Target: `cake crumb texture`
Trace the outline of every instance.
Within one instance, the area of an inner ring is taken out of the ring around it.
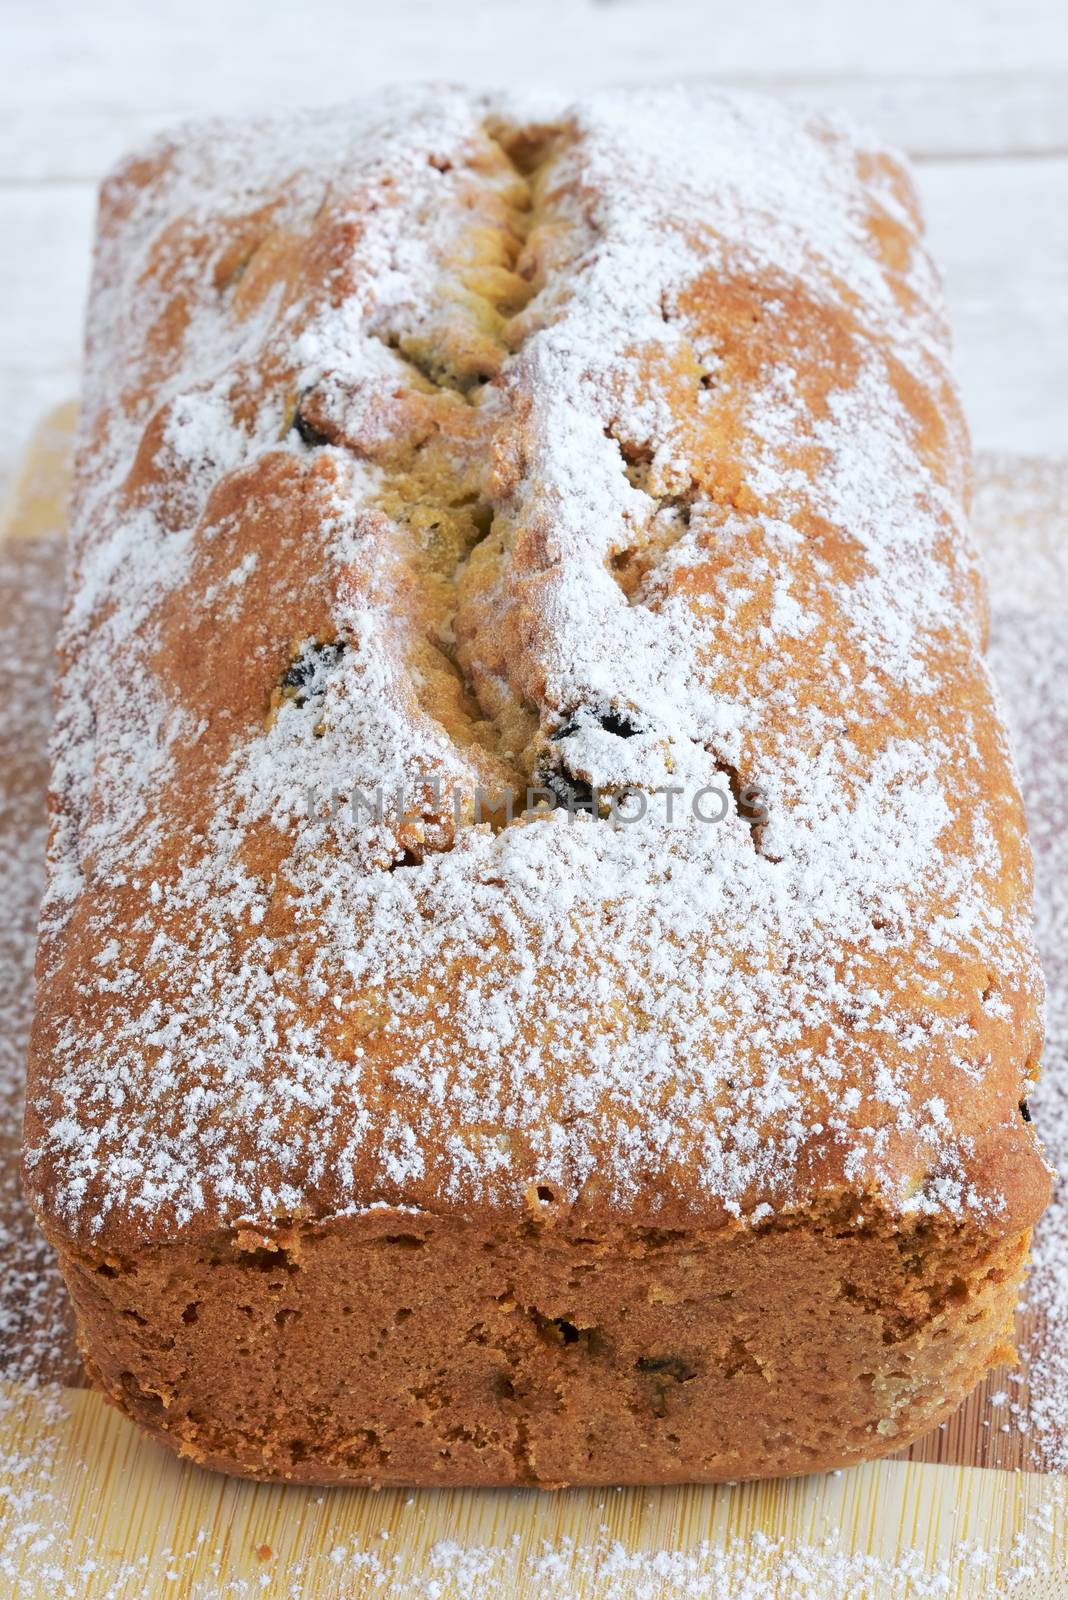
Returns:
[[[595,1237],[529,1228],[492,1234],[471,1225],[380,1215],[260,1235],[222,1236],[194,1246],[153,1245],[131,1257],[62,1254],[92,1381],[149,1433],[205,1465],[260,1478],[381,1485],[679,1483],[815,1472],[893,1450],[949,1415],[992,1363],[1012,1359],[1012,1317],[1026,1240],[963,1242],[929,1224],[901,1238],[858,1233],[828,1215],[761,1232],[600,1228]]]

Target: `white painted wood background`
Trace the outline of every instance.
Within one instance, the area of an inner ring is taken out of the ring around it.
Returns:
[[[96,182],[118,156],[152,131],[187,116],[343,99],[392,81],[434,78],[478,83],[556,82],[577,88],[586,83],[692,80],[737,84],[849,109],[915,156],[935,251],[945,268],[960,374],[977,446],[1034,453],[1068,453],[1068,0],[759,0],[388,0],[334,0],[324,5],[276,0],[0,0],[0,476],[6,471],[42,409],[76,391],[81,320]]]

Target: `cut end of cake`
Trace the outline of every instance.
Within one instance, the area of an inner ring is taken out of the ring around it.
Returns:
[[[219,1236],[196,1247],[165,1247],[128,1256],[63,1252],[92,1380],[128,1415],[166,1446],[211,1468],[278,1481],[388,1485],[578,1485],[729,1480],[826,1470],[903,1446],[948,1416],[989,1367],[1010,1357],[1012,1317],[1027,1236],[997,1242],[927,1222],[902,1235],[854,1215],[782,1219],[754,1232],[619,1229],[591,1236],[569,1226],[499,1231],[403,1212]]]

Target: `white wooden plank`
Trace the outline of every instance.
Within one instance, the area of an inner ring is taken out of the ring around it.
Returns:
[[[6,135],[0,141],[0,180],[96,176],[148,131],[185,116],[345,99],[387,82],[454,79],[483,84],[553,81],[572,88],[604,83],[698,78],[772,88],[854,110],[913,151],[938,154],[1032,152],[1068,147],[1068,23],[1062,0],[1020,0],[1013,6],[962,0],[902,0],[858,7],[853,0],[764,0],[758,16],[723,0],[541,0],[535,12],[521,0],[357,0],[321,16],[287,0],[158,0],[150,7],[127,0],[46,0],[42,5],[10,7],[4,25]]]
[[[825,108],[841,108],[916,159],[974,159],[983,157],[1068,154],[1068,75],[1014,75],[986,73],[967,76],[828,78],[753,80],[753,88]]]
[[[609,81],[632,83],[685,77],[686,81],[767,93],[815,106],[843,110],[916,158],[976,158],[982,156],[1068,154],[1068,74],[1019,77],[992,73],[956,78],[879,76],[856,78],[683,73],[679,67],[658,75],[631,62]],[[319,74],[313,84],[294,74],[277,100],[264,87],[271,76],[270,62],[260,72],[260,59],[238,92],[213,99],[205,84],[187,82],[146,107],[123,104],[83,105],[76,98],[54,106],[8,107],[5,136],[0,141],[0,184],[99,179],[123,154],[177,121],[216,112],[221,105],[231,112],[261,112],[278,103],[320,103],[348,98],[375,86],[371,74]],[[427,72],[395,72],[394,78],[427,76]],[[495,81],[509,81],[502,67]],[[581,88],[581,77],[569,87]]]
[[[7,8],[5,39],[16,105],[36,102],[47,80],[57,106],[73,87],[85,103],[104,91],[129,106],[148,106],[162,86],[199,84],[216,107],[251,85],[260,66],[272,72],[259,91],[270,99],[360,84],[457,73],[468,79],[559,76],[614,77],[622,72],[864,76],[869,73],[959,75],[977,72],[1030,72],[1068,69],[1068,32],[1059,0],[940,0],[887,0],[861,6],[854,0],[764,0],[757,14],[726,0],[541,0],[536,8],[518,0],[365,0],[319,12],[278,0],[157,0],[149,7],[132,0],[41,0],[37,5]],[[578,60],[578,52],[592,46],[597,55]]]
[[[1029,453],[1068,454],[1068,167],[1067,160],[924,164],[917,173],[933,251],[943,266],[955,345],[955,362],[976,444],[982,447]]]

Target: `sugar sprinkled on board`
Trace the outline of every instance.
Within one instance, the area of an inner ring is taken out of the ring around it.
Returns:
[[[1062,588],[1064,609],[995,609],[991,640],[991,665],[1005,700],[1017,753],[1036,861],[1036,916],[1039,945],[1048,982],[1047,1037],[1042,1076],[1029,1100],[1030,1111],[1060,1174],[1049,1209],[1037,1226],[1026,1296],[1035,1332],[1022,1350],[1029,1393],[1014,1415],[1028,1427],[1034,1451],[1050,1471],[1068,1472],[1068,1183],[1068,930],[1068,668],[1068,588]],[[995,547],[1004,552],[1004,538]]]
[[[63,539],[56,536],[0,547],[0,698],[4,711],[0,732],[0,1036],[0,1438],[0,1586],[21,1581],[23,1572],[43,1576],[65,1512],[49,1482],[67,1409],[60,1381],[75,1381],[80,1364],[73,1348],[65,1290],[51,1250],[40,1235],[21,1189],[19,1170],[25,1054],[33,997],[33,935],[44,876],[46,751],[51,710],[49,691],[54,634],[60,612]],[[19,1444],[22,1437],[35,1441],[29,1449]]]
[[[51,717],[50,684],[54,636],[60,613],[63,540],[59,535],[0,547],[0,703],[4,707],[0,738],[0,907],[0,1176],[0,1376],[26,1383],[75,1371],[63,1285],[51,1252],[38,1231],[22,1193],[19,1170],[25,1053],[33,1002],[33,936],[44,877],[46,751]]]

